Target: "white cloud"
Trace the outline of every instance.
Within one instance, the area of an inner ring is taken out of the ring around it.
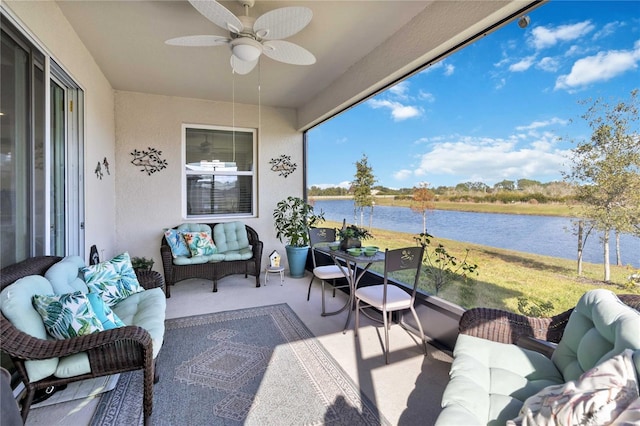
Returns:
[[[346,137],[341,137],[336,140],[336,144],[344,144],[348,142],[348,138]]]
[[[544,71],[551,72],[555,72],[559,69],[560,65],[558,60],[554,58],[550,57],[543,57],[536,65],[536,67]]]
[[[420,174],[430,176],[441,174],[455,176],[460,182],[469,181],[497,182],[504,179],[537,178],[544,176],[558,176],[568,151],[561,150],[555,148],[555,137],[550,134],[546,134],[525,145],[517,136],[505,139],[483,138],[465,136],[449,137],[446,142],[438,142],[432,145],[430,151],[421,155],[420,164],[413,172],[414,176]]]
[[[534,56],[530,56],[520,60],[520,61],[513,64],[509,66],[509,71],[516,72],[520,72],[525,71],[531,67],[533,65],[535,58]]]
[[[418,96],[418,97],[420,100],[424,100],[431,103],[435,102],[435,96],[431,93],[420,90]]]
[[[440,61],[436,63],[421,71],[421,73],[427,73],[432,72],[438,70],[442,70],[442,71],[445,76],[449,76],[453,74],[455,70],[455,66],[447,63],[444,61]]]
[[[401,180],[399,181],[405,180],[412,176],[413,176],[413,171],[407,169],[403,169],[393,173],[393,177],[397,180]]]
[[[455,68],[454,66],[450,64],[446,64],[445,66],[444,73],[445,76],[449,76],[453,74],[455,70]]]
[[[405,80],[395,85],[388,89],[390,93],[396,97],[405,99],[408,95],[407,91],[408,93],[410,83],[409,82]]]
[[[615,21],[607,24],[603,26],[603,28],[594,34],[593,39],[596,40],[604,38],[614,33],[618,27],[621,27],[625,25],[625,23],[617,21]]]
[[[556,81],[555,89],[573,89],[585,86],[596,82],[609,80],[629,70],[637,68],[640,60],[640,40],[635,43],[633,50],[612,50],[604,52],[600,52],[595,55],[579,59],[573,65],[569,74],[559,76]]]
[[[579,38],[594,30],[595,26],[589,21],[584,21],[579,23],[567,25],[561,25],[556,27],[548,26],[550,27],[538,26],[532,29],[531,33],[531,37],[529,41],[537,50],[550,47],[562,42],[574,40]]]
[[[563,126],[569,123],[567,122],[569,121],[555,117],[548,120],[542,121],[535,121],[527,125],[521,126],[516,126],[516,130],[520,131],[527,130],[532,130],[550,126],[550,125],[554,125],[558,124]]]
[[[374,109],[381,108],[386,108],[390,110],[394,121],[400,121],[420,116],[422,112],[419,108],[409,105],[404,105],[399,102],[387,100],[372,99],[366,102]]]

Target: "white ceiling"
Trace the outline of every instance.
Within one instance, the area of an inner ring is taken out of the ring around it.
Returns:
[[[232,74],[229,62],[230,52],[227,46],[209,47],[179,47],[166,45],[164,41],[170,38],[188,35],[205,34],[228,36],[226,32],[207,20],[186,1],[126,1],[118,0],[96,1],[57,0],[60,8],[95,59],[114,89],[119,90],[222,101],[258,104],[257,84],[261,84],[260,104],[298,109],[300,128],[307,127],[334,113],[415,69],[459,42],[529,5],[533,1],[450,1],[324,1],[258,1],[248,14],[255,17],[275,8],[294,5],[308,6],[313,12],[313,19],[307,27],[287,40],[302,46],[314,54],[317,60],[316,64],[308,66],[287,65],[262,56],[259,67],[246,76]],[[238,16],[244,13],[240,4],[234,1],[223,1],[224,6]]]

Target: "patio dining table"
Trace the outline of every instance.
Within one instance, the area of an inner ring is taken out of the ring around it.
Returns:
[[[333,250],[327,245],[320,244],[315,246],[315,249],[330,256],[335,263],[341,268],[349,285],[349,296],[345,305],[336,311],[332,312],[323,313],[322,316],[327,316],[339,314],[349,307],[348,314],[343,332],[345,334],[350,322],[352,308],[355,300],[355,292],[360,280],[373,263],[384,262],[385,256],[384,252],[378,251],[372,256],[365,255],[363,251],[362,255],[355,256],[343,250]],[[358,264],[366,266],[359,268]]]

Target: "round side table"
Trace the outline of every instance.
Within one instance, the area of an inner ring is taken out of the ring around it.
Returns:
[[[281,285],[285,284],[284,283],[284,272],[285,268],[281,266],[279,267],[275,267],[267,266],[265,270],[264,280],[264,284],[266,287],[268,280],[269,273],[270,274],[274,274],[278,273],[280,276]]]

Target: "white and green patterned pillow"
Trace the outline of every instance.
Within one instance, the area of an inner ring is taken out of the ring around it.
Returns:
[[[45,328],[49,335],[57,339],[66,339],[90,334],[104,330],[103,326],[96,316],[88,300],[86,295],[79,291],[60,295],[33,295],[33,305],[42,318]]]
[[[139,283],[136,274],[132,267],[129,253],[125,252],[108,261],[86,267],[82,269],[86,283],[90,292],[98,293],[110,308],[118,303],[133,294],[144,291],[144,289]]]
[[[216,248],[213,241],[210,233],[206,232],[181,232],[187,245],[188,246],[192,256],[208,256],[216,253]]]

